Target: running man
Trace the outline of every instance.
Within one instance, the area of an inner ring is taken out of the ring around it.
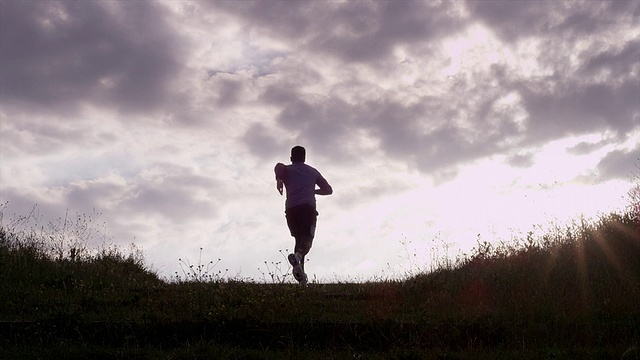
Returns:
[[[296,146],[291,149],[291,165],[285,165],[281,163],[276,164],[274,170],[277,183],[277,189],[282,196],[283,192],[283,185],[286,189],[285,211],[287,224],[291,234],[295,239],[294,253],[288,255],[288,259],[293,267],[293,276],[300,284],[306,285],[308,279],[304,269],[304,260],[310,249],[314,238],[317,216],[315,195],[331,195],[333,191],[331,186],[319,171],[305,163],[306,151],[303,146]]]

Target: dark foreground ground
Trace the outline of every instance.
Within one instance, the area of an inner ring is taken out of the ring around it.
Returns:
[[[165,282],[132,257],[110,252],[88,257],[51,257],[37,241],[4,229],[0,232],[0,359],[405,359],[638,359],[640,338],[640,222],[628,216],[611,215],[591,224],[582,223],[575,228],[559,229],[538,239],[498,247],[480,243],[476,252],[453,266],[400,280],[334,284],[313,284],[306,288],[291,284],[261,284],[234,280]]]
[[[543,322],[523,324],[498,323],[492,318],[480,318],[468,323],[405,323],[390,321],[374,323],[313,322],[309,323],[237,321],[165,323],[85,322],[61,324],[56,322],[4,323],[1,330],[4,341],[1,354],[6,359],[275,359],[283,358],[336,359],[358,358],[369,359],[469,359],[484,358],[513,359],[638,359],[637,345],[639,317],[606,323],[587,322],[571,324]]]

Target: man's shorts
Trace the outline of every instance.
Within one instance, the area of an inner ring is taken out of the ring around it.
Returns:
[[[300,237],[306,235],[314,236],[318,213],[313,205],[303,204],[285,210],[287,223],[292,237]]]

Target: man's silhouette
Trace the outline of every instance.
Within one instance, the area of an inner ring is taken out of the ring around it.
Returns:
[[[331,186],[319,171],[305,163],[306,155],[305,147],[296,146],[291,149],[291,165],[285,165],[281,163],[276,164],[274,170],[277,183],[277,188],[281,195],[283,194],[283,185],[286,190],[285,212],[288,227],[291,234],[295,239],[294,253],[288,255],[288,259],[293,267],[293,276],[300,284],[305,285],[308,279],[304,269],[304,260],[310,249],[314,238],[317,216],[315,195],[331,195],[333,191]]]

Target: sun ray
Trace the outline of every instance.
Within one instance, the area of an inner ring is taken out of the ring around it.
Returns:
[[[572,241],[574,248],[576,259],[576,272],[580,295],[580,304],[582,310],[588,310],[590,298],[589,277],[587,258],[584,237],[576,238],[574,233],[572,233],[570,228],[567,228],[567,236]]]

